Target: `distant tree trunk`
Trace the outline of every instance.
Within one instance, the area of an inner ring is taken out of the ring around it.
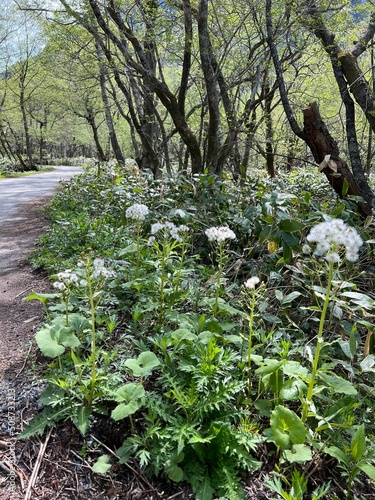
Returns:
[[[273,140],[273,130],[272,113],[271,115],[272,107],[272,102],[273,94],[270,90],[269,82],[267,81],[265,88],[265,109],[266,131],[266,158],[267,170],[268,174],[271,178],[275,177],[274,155]]]
[[[108,128],[110,141],[112,148],[113,153],[117,161],[121,165],[125,165],[125,159],[122,152],[116,133],[113,120],[107,89],[107,83],[108,73],[103,54],[100,44],[96,40],[96,48],[99,66],[99,76],[102,100],[103,102],[107,126]]]
[[[35,167],[35,163],[33,158],[32,149],[29,131],[28,123],[25,106],[24,92],[24,88],[21,87],[20,94],[20,105],[22,116],[23,125],[25,136],[25,144],[26,154],[28,159],[27,170],[33,170]]]
[[[364,197],[365,203],[357,202],[359,213],[364,217],[372,214],[372,209],[375,205],[375,196],[364,179],[360,172],[361,168],[356,135],[354,110],[349,93],[342,88],[342,74],[338,64],[333,64],[334,72],[346,110],[346,125],[349,153],[353,169],[356,173],[355,179],[345,161],[341,159],[336,142],[329,133],[321,117],[316,103],[309,104],[303,111],[304,117],[304,126],[303,131],[299,126],[291,107],[285,85],[284,76],[275,42],[273,30],[271,10],[272,6],[272,0],[266,0],[266,13],[267,39],[273,61],[278,82],[280,95],[287,119],[294,133],[308,145],[315,159],[339,197],[344,198],[347,194]],[[344,180],[348,183],[348,190],[344,189]],[[333,169],[337,169],[336,173]]]
[[[316,102],[308,104],[303,110],[304,120],[304,126],[303,131],[306,138],[306,142],[310,148],[316,162],[320,165],[319,169],[325,174],[330,184],[338,195],[342,198],[346,196],[345,181],[347,182],[347,194],[355,196],[363,196],[352,174],[345,161],[341,159],[337,144],[330,134],[321,117]],[[372,214],[371,206],[365,202],[359,202],[358,207],[361,214],[367,216]]]

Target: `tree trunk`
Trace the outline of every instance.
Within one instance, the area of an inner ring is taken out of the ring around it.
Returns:
[[[346,194],[356,196],[362,196],[362,195],[352,174],[345,161],[341,159],[337,144],[330,134],[320,115],[316,102],[308,104],[303,110],[304,120],[304,126],[303,130],[306,142],[310,148],[316,162],[320,165],[320,169],[326,176],[330,184],[340,198],[344,198]],[[369,216],[372,214],[371,206],[364,202],[358,202],[358,209],[362,216]]]

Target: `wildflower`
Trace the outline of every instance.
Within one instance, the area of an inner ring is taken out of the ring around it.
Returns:
[[[310,246],[308,244],[304,244],[302,247],[302,252],[305,254],[311,254],[312,250]]]
[[[66,286],[63,282],[59,281],[58,281],[54,283],[53,282],[53,287],[59,291],[64,291],[66,290]]]
[[[337,251],[338,247],[342,246],[345,247],[346,260],[355,261],[358,259],[358,251],[363,242],[356,230],[346,224],[340,219],[335,219],[330,221],[320,223],[313,227],[306,239],[311,243],[316,243],[315,255],[324,256],[330,262],[338,262],[340,259]]]
[[[235,239],[236,237],[235,233],[227,226],[219,226],[221,227],[215,226],[217,227],[212,227],[207,229],[205,232],[206,236],[207,236],[209,241],[214,242],[221,243],[225,241],[227,239]]]
[[[125,214],[127,218],[139,221],[143,221],[148,214],[149,210],[147,206],[143,204],[133,204],[132,206],[128,207],[125,213]]]
[[[245,287],[249,289],[254,289],[256,285],[260,282],[260,279],[256,276],[252,276],[254,277],[249,278],[244,284]]]
[[[164,223],[159,223],[152,224],[151,229],[151,235],[152,235],[149,239],[149,244],[152,244],[155,240],[155,235],[160,231],[164,230],[164,237],[170,237],[181,243],[183,239],[180,233],[187,233],[190,229],[184,225],[177,226],[173,223],[168,221]]]

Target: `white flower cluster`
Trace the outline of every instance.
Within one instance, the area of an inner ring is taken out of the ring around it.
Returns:
[[[93,264],[94,269],[90,276],[93,278],[97,278],[101,277],[106,278],[113,277],[117,274],[115,272],[106,268],[105,265],[104,259],[99,258],[95,258],[97,259],[94,259]]]
[[[53,285],[53,287],[59,291],[63,291],[67,290],[71,285],[76,286],[81,283],[80,282],[81,280],[78,274],[73,272],[69,269],[59,273],[56,276],[58,280]]]
[[[228,239],[235,239],[236,237],[235,233],[228,227],[226,226],[219,226],[221,227],[215,226],[217,227],[211,227],[206,230],[205,233],[208,238],[209,241],[214,242],[221,243]]]
[[[355,229],[349,226],[341,219],[334,219],[330,221],[320,223],[313,227],[306,239],[311,243],[316,243],[316,248],[314,254],[320,256],[324,256],[328,262],[339,262],[340,257],[337,251],[339,246],[345,246],[345,251],[346,259],[350,261],[357,261],[359,249],[363,242],[363,241]]]
[[[149,210],[147,206],[143,204],[133,204],[132,206],[128,207],[125,213],[127,218],[139,221],[143,221],[148,214]]]
[[[62,292],[66,290],[75,286],[79,286],[83,287],[87,286],[86,275],[86,270],[84,270],[87,264],[83,261],[79,261],[77,264],[78,269],[75,273],[69,269],[59,273],[56,276],[58,281],[56,281],[53,285],[54,288]],[[100,258],[95,258],[92,263],[93,267],[91,274],[91,279],[105,278],[105,279],[116,275],[115,272],[106,268],[104,260]]]
[[[245,287],[249,289],[254,289],[256,285],[260,282],[260,279],[256,276],[252,276],[254,277],[249,278],[244,284]]]
[[[163,223],[156,223],[152,224],[151,229],[151,237],[149,240],[149,245],[155,241],[155,235],[161,231],[163,231],[164,237],[168,237],[174,239],[179,242],[183,241],[182,233],[188,233],[189,227],[185,225],[176,226],[173,222],[167,222]]]

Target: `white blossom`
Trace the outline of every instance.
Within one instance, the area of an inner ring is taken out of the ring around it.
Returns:
[[[244,284],[245,287],[249,289],[254,289],[256,285],[260,282],[260,279],[256,276],[252,276],[254,277],[249,278]]]
[[[209,241],[214,242],[221,243],[225,241],[227,239],[235,239],[236,237],[235,233],[227,226],[218,226],[214,227],[211,227],[206,230],[205,233],[208,238]]]
[[[361,238],[355,229],[349,226],[341,219],[334,219],[330,221],[320,223],[313,227],[306,239],[310,243],[316,243],[315,255],[324,256],[330,262],[339,262],[339,257],[337,251],[340,246],[345,247],[346,259],[352,261],[358,260],[358,251],[363,242]]]
[[[130,219],[141,221],[143,221],[148,214],[149,210],[147,206],[143,204],[133,204],[132,206],[128,207],[125,213],[126,217]]]
[[[302,247],[302,252],[305,254],[310,254],[312,251],[311,247],[307,244],[304,244]]]

